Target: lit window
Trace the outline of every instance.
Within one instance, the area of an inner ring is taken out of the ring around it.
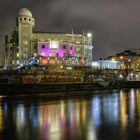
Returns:
[[[23,44],[26,44],[27,46],[28,42],[27,40],[23,40]]]
[[[27,24],[23,24],[23,27],[28,27],[28,25]]]
[[[17,53],[17,57],[19,57],[19,53]]]
[[[59,47],[59,41],[50,41],[50,48],[51,48],[55,49]]]
[[[19,64],[19,60],[17,60],[17,64]]]
[[[23,58],[25,58],[25,54],[23,54]]]
[[[23,58],[27,58],[29,56],[27,54],[23,54]]]

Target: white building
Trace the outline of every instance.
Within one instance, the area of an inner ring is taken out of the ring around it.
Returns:
[[[119,67],[119,63],[121,62],[117,61],[105,60],[98,60],[96,61],[92,61],[89,63],[93,68],[104,69],[118,69]]]

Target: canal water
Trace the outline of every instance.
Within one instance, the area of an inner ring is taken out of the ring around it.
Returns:
[[[45,97],[31,98],[27,96],[17,98],[13,97],[9,98],[5,97],[0,97],[0,140],[56,140],[140,140],[140,89],[126,89],[122,90],[113,90],[91,91],[94,94],[86,96],[66,97],[62,97],[58,99],[49,99]]]

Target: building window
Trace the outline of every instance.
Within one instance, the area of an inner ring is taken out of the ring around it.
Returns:
[[[28,27],[28,25],[27,24],[23,24],[23,27]]]
[[[42,45],[43,50],[45,47],[45,45]]]
[[[29,20],[30,21],[31,21],[30,17]]]
[[[66,49],[66,45],[63,45],[63,49]]]
[[[28,43],[28,41],[27,40],[23,40],[23,44],[27,45]]]
[[[28,58],[28,55],[24,53],[23,55],[23,59]]]
[[[23,19],[26,20],[26,18]]]
[[[75,48],[76,52],[80,52],[80,48]]]
[[[19,57],[19,53],[17,53],[17,57]]]
[[[23,58],[25,58],[25,54],[23,54]]]
[[[17,64],[19,64],[19,60],[17,60]]]
[[[10,39],[10,43],[12,43],[12,39]]]
[[[55,49],[59,47],[59,41],[50,41],[50,48]]]
[[[37,46],[34,46],[35,51],[37,48]]]
[[[22,19],[23,18],[20,18],[20,22]]]

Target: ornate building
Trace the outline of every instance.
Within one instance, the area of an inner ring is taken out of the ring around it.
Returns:
[[[90,33],[86,36],[85,36],[81,34],[72,34],[74,33],[67,34],[61,33],[57,33],[39,32],[33,31],[33,29],[35,25],[35,20],[32,15],[32,14],[28,9],[24,8],[19,11],[19,15],[17,18],[17,25],[14,31],[8,34],[5,38],[5,53],[6,51],[5,60],[5,64],[10,67],[18,65],[21,65],[28,64],[29,60],[29,58],[33,56],[34,55],[40,58],[40,63],[46,58],[56,57],[57,58],[64,58],[64,59],[69,57],[74,58],[81,58],[88,62],[92,60],[92,47],[93,49],[92,42],[92,37]]]

